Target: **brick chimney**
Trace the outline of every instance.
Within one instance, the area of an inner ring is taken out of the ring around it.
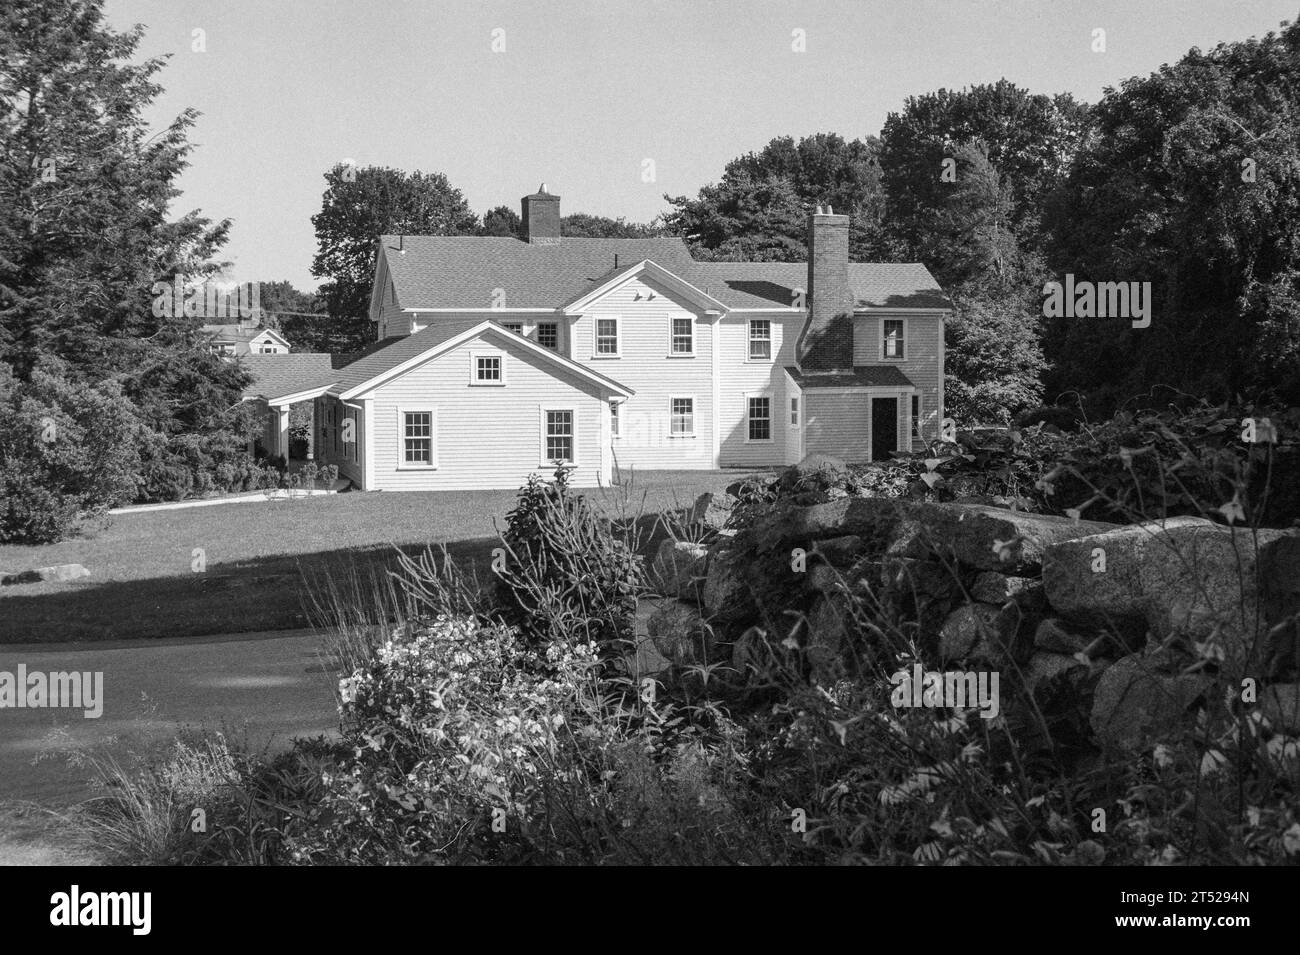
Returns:
[[[804,372],[826,372],[851,369],[853,365],[853,313],[854,301],[848,278],[848,215],[835,215],[829,205],[824,208],[819,205],[808,219],[808,257],[807,294],[809,314],[801,340],[799,363]]]
[[[522,198],[522,225],[524,237],[530,244],[556,244],[560,243],[560,196],[548,193],[546,184],[542,182],[537,193]]]

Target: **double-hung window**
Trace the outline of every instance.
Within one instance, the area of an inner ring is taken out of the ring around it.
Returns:
[[[611,432],[611,436],[615,438],[620,437],[620,403],[616,401],[609,401]]]
[[[694,425],[694,397],[670,397],[670,435],[677,437],[693,436],[695,432]]]
[[[762,319],[751,319],[749,323],[748,346],[748,356],[750,360],[770,360],[772,356],[771,347],[771,321]]]
[[[694,318],[690,316],[681,317],[673,316],[670,320],[670,356],[694,356]]]
[[[543,411],[545,464],[559,463],[573,464],[576,459],[574,409],[548,409]]]
[[[558,348],[558,327],[557,323],[551,322],[542,322],[537,325],[537,342],[544,347],[554,350]]]
[[[885,319],[882,324],[882,357],[886,359],[901,360],[905,359],[905,322],[901,319]]]
[[[402,411],[402,462],[404,467],[433,467],[436,463],[434,453],[433,411],[429,410]]]
[[[799,426],[799,397],[790,397],[790,426],[795,427]]]
[[[597,317],[595,324],[595,355],[600,356],[618,356],[620,351],[619,346],[619,319],[615,317]]]
[[[523,330],[523,324],[518,322],[507,322],[502,324],[503,328],[517,334],[522,334]]]
[[[771,400],[770,396],[751,396],[747,399],[748,441],[768,441],[772,439]]]

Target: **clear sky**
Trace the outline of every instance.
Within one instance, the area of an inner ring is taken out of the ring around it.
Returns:
[[[241,280],[289,280],[304,290],[319,284],[308,272],[316,243],[309,217],[320,208],[324,170],[340,161],[444,172],[479,214],[500,203],[515,206],[542,181],[562,197],[562,210],[647,221],[667,208],[662,195],[691,194],[719,177],[724,163],[777,137],[832,131],[851,138],[875,134],[908,95],[1007,78],[1035,92],[1067,92],[1094,103],[1105,87],[1177,59],[1189,49],[1263,34],[1300,13],[1295,0],[484,0],[107,0],[112,26],[146,25],[141,55],[175,54],[160,76],[166,90],[149,120],[158,126],[189,105],[201,111],[179,207],[234,221],[226,253]],[[1106,30],[1106,52],[1091,50],[1096,28]],[[195,29],[204,30],[205,52],[193,51]],[[803,31],[805,51],[796,52],[795,30]],[[654,181],[646,181],[646,159],[653,161]]]

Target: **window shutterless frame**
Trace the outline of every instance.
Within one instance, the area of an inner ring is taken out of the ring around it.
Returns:
[[[622,329],[621,316],[613,315],[596,315],[593,319],[593,338],[592,359],[612,359],[621,357],[621,333]]]
[[[746,395],[746,443],[765,443],[774,441],[772,423],[772,397],[770,393],[754,393]]]
[[[436,408],[432,406],[405,406],[397,408],[397,470],[432,470],[437,468],[437,421]]]
[[[883,318],[881,324],[880,358],[884,361],[906,361],[906,339],[907,335],[906,318]]]
[[[578,462],[577,409],[572,406],[542,406],[539,411],[540,437],[540,466],[544,468],[554,468],[558,458],[563,464],[576,466]]]
[[[688,314],[670,314],[667,319],[668,343],[668,357],[673,358],[695,357],[695,316]]]
[[[504,352],[493,350],[471,350],[469,354],[469,385],[474,386],[503,386],[507,384],[506,371],[506,358]]]
[[[696,399],[694,395],[670,395],[669,400],[669,426],[668,437],[673,438],[686,438],[695,436]]]

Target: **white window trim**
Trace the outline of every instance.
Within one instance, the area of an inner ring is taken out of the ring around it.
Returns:
[[[622,334],[623,324],[621,315],[607,314],[597,314],[593,316],[592,335],[592,360],[599,360],[620,359],[623,355],[623,339]],[[612,353],[598,353],[599,329],[599,321],[610,321],[612,319],[616,324],[616,351]]]
[[[554,461],[546,458],[547,426],[546,416],[548,412],[571,412],[572,435],[573,459],[564,463],[570,467],[580,467],[579,430],[579,423],[578,410],[576,406],[563,405],[544,405],[539,407],[539,467],[552,469],[556,466]]]
[[[437,409],[435,405],[419,406],[406,405],[396,408],[397,432],[397,471],[429,471],[438,469],[438,443],[439,427]],[[408,462],[405,458],[405,415],[414,413],[428,413],[430,417],[430,463],[426,464]]]
[[[469,385],[475,387],[504,387],[507,383],[507,363],[505,354],[502,350],[488,349],[470,350],[469,375]],[[499,381],[482,381],[477,379],[477,362],[479,358],[498,358],[500,362],[500,371],[501,375]]]
[[[745,363],[766,364],[773,364],[776,359],[776,348],[774,338],[774,322],[768,318],[755,318],[746,320],[745,325],[746,334],[745,343]],[[753,357],[751,353],[752,335],[752,323],[757,321],[767,322],[768,326],[768,348],[769,354],[767,358]]]
[[[801,423],[803,410],[802,405],[802,395],[792,395],[787,399],[790,403],[787,409],[788,428],[797,429]]]
[[[623,437],[624,424],[623,407],[626,401],[621,401],[609,400],[607,404],[610,410],[611,428],[611,439],[618,440]],[[615,417],[614,408],[617,408],[617,413],[618,429],[614,431],[613,424]]]
[[[695,439],[698,434],[697,426],[699,410],[699,405],[697,396],[693,394],[672,394],[668,396],[669,414],[667,436],[671,439]],[[680,433],[672,432],[673,410],[673,404],[674,400],[691,400],[691,431]]]
[[[744,397],[745,406],[744,425],[745,429],[744,433],[745,443],[750,444],[774,444],[776,431],[772,417],[774,406],[772,391],[757,391],[755,392],[745,392]],[[768,398],[769,420],[769,437],[765,439],[760,438],[756,439],[750,437],[750,408],[749,403],[751,398]]]
[[[906,362],[909,349],[909,324],[906,316],[881,316],[880,321],[879,346],[879,360],[883,362],[897,363]],[[902,354],[897,357],[887,357],[885,353],[886,338],[885,331],[885,325],[886,321],[897,321],[902,323]]]
[[[557,321],[539,321],[532,328],[530,337],[540,346],[558,353],[562,353],[561,344],[561,323]],[[546,325],[553,326],[555,333],[555,343],[554,347],[543,344],[540,339],[542,325]],[[524,332],[528,332],[527,327]]]
[[[670,313],[667,317],[667,358],[675,359],[695,358],[697,333],[695,316],[689,313]],[[675,320],[680,321],[684,320],[690,322],[690,329],[691,347],[689,351],[681,352],[673,351],[673,324]]]

